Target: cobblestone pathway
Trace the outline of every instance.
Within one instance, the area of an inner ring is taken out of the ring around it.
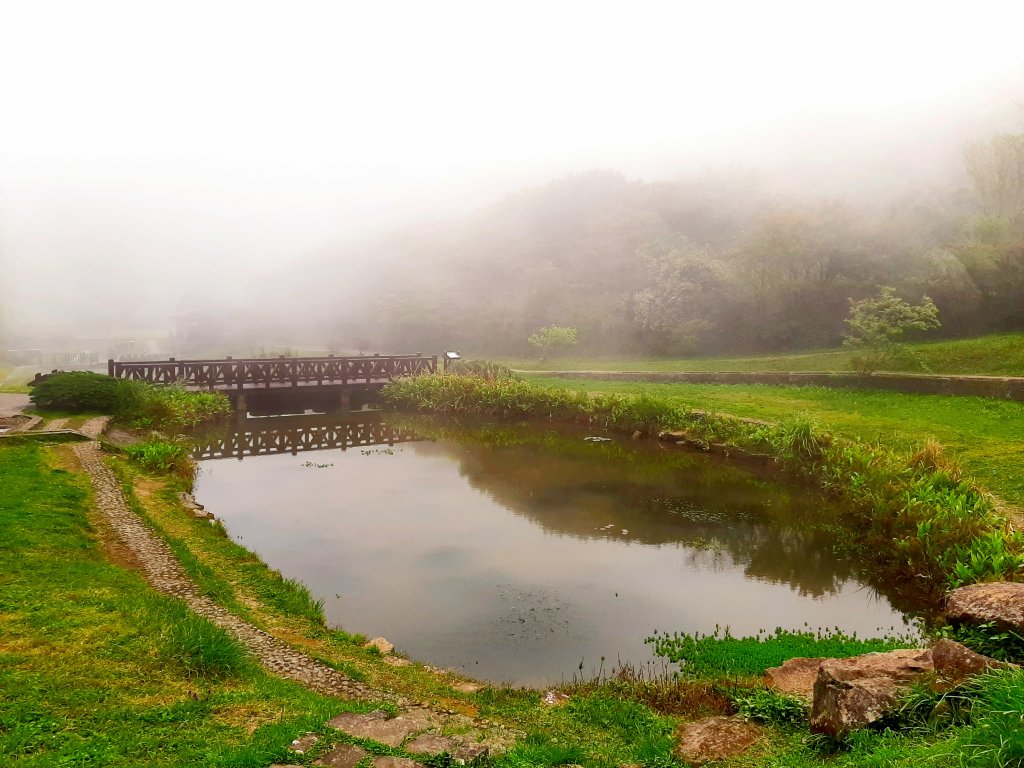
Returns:
[[[254,654],[261,664],[276,675],[296,681],[315,691],[348,699],[379,700],[395,700],[395,696],[366,686],[290,647],[263,631],[244,621],[202,594],[185,573],[165,542],[148,528],[127,505],[119,483],[105,463],[98,442],[76,444],[74,451],[91,478],[98,508],[108,519],[113,529],[141,565],[147,580],[157,591],[183,599],[193,611],[229,631]],[[100,434],[106,423],[106,419],[93,419],[82,426],[81,431],[94,437]]]

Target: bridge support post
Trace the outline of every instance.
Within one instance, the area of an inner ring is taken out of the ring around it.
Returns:
[[[239,392],[234,399],[234,412],[236,419],[244,419],[247,413],[247,399],[244,393]]]
[[[351,411],[351,391],[349,387],[343,387],[340,392],[340,396],[339,400],[340,408],[343,413],[347,413]]]

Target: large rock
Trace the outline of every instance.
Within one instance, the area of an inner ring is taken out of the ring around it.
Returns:
[[[932,657],[935,671],[944,685],[955,685],[970,677],[992,668],[1010,666],[1005,663],[974,652],[961,644],[948,639],[941,639],[932,647]]]
[[[993,622],[1001,628],[1024,632],[1024,583],[995,582],[969,585],[952,591],[947,597],[946,614],[950,621],[958,623],[979,624]]]
[[[843,659],[827,659],[821,663],[814,687],[812,709],[810,722],[812,730],[840,738],[853,730],[864,727],[877,720],[896,704],[900,693],[910,684],[924,675],[934,672],[931,649],[914,649],[869,654]]]
[[[365,714],[346,713],[329,720],[327,725],[357,738],[372,740],[391,747],[398,747],[414,730],[418,730],[418,723],[407,718],[403,717],[388,718],[387,714],[379,711]]]
[[[681,724],[677,732],[676,754],[683,761],[692,766],[700,766],[709,762],[743,754],[761,738],[763,731],[760,727],[734,717],[712,717],[695,722]]]
[[[767,686],[785,694],[801,698],[810,701],[813,696],[813,691],[820,667],[824,659],[818,658],[797,657],[787,660],[779,667],[765,669],[765,682]]]

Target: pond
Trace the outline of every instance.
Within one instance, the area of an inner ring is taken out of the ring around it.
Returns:
[[[588,433],[535,426],[470,425],[359,412],[348,415],[250,418],[226,431],[199,435],[196,498],[225,523],[230,535],[288,577],[303,581],[324,604],[328,621],[351,632],[386,637],[410,657],[491,681],[538,686],[629,663],[642,668],[655,662],[645,638],[657,631],[709,632],[728,625],[734,634],[753,634],[762,629],[839,628],[862,635],[906,631],[908,619],[860,575],[855,564],[834,555],[832,538],[809,524],[832,513],[816,492],[712,457],[647,440],[587,440]]]

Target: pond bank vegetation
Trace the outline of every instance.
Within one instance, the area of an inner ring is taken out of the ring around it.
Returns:
[[[720,444],[729,449],[770,455],[791,472],[810,479],[842,503],[849,542],[894,578],[925,585],[934,590],[985,580],[1017,578],[1024,566],[1024,536],[1013,530],[988,493],[962,472],[935,441],[924,441],[911,452],[837,436],[800,415],[775,424],[699,411],[650,394],[594,394],[554,387],[538,387],[519,379],[488,380],[479,377],[436,374],[398,380],[385,389],[386,400],[396,408],[435,413],[470,414],[506,419],[538,418],[583,423],[597,428],[654,435],[668,431],[705,445]]]
[[[879,640],[784,633],[748,638],[661,635],[659,649],[668,660],[686,661],[684,676],[619,667],[558,686],[569,698],[560,707],[543,704],[541,692],[492,685],[470,694],[453,687],[459,680],[416,663],[393,668],[362,644],[362,637],[326,627],[321,606],[302,588],[226,537],[223,527],[188,512],[178,495],[191,487],[191,472],[174,465],[184,448],[160,448],[155,440],[109,458],[134,509],[167,542],[204,593],[250,621],[356,678],[444,708],[514,727],[526,735],[491,763],[498,768],[576,764],[596,768],[633,764],[661,768],[678,765],[673,734],[680,721],[733,713],[767,727],[765,740],[751,753],[722,763],[733,766],[1017,766],[1024,753],[1018,722],[1024,711],[1024,676],[1014,670],[987,673],[956,694],[956,717],[938,717],[951,706],[929,691],[911,691],[899,713],[880,725],[836,743],[807,734],[803,704],[765,688],[758,675],[765,667],[789,655],[848,654],[899,646],[901,638]],[[171,766],[195,764],[263,768],[271,762],[309,763],[284,751],[289,740],[305,730],[323,732],[323,721],[342,710],[372,707],[328,699],[272,677],[240,657],[226,640],[150,590],[129,563],[120,563],[92,513],[89,486],[64,447],[0,446],[0,573],[0,670],[0,753],[9,765]],[[783,465],[849,501],[849,522],[863,548],[901,537],[900,565],[909,578],[951,583],[1005,576],[1015,568],[1021,545],[989,500],[933,443],[902,451],[838,437],[802,418],[768,425],[694,411],[654,396],[606,396],[549,390],[501,377],[498,381],[439,376],[401,382],[388,391],[392,403],[411,410],[574,421],[629,433],[680,430],[690,439],[773,455]],[[168,443],[189,415],[162,420]],[[146,425],[146,411],[124,410],[121,423]],[[1005,646],[998,633],[981,633],[976,642]]]

